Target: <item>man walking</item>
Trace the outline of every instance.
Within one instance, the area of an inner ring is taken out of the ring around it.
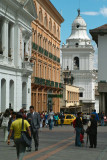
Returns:
[[[10,143],[10,139],[12,135],[12,134],[14,130],[14,141],[16,146],[17,156],[18,160],[22,160],[23,159],[26,148],[25,142],[24,144],[21,140],[22,123],[22,114],[19,112],[18,111],[16,118],[17,118],[14,122],[13,121],[11,125],[9,134],[7,144],[8,142],[8,146]],[[31,138],[31,136],[30,127],[29,129],[30,125],[27,121],[28,120],[24,120],[24,127],[23,131],[29,132],[28,133]]]
[[[36,112],[34,110],[34,106],[30,106],[30,113],[28,113],[27,117],[29,124],[30,122],[31,128],[31,135],[33,136],[35,144],[35,151],[38,151],[39,142],[39,138],[38,131],[40,127],[40,115]],[[31,151],[31,147],[30,146],[29,151]]]

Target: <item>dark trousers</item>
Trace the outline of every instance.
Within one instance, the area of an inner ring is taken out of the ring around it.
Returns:
[[[35,146],[35,148],[38,148],[39,144],[39,131],[37,130],[35,131],[31,131],[32,136],[34,140]]]
[[[58,120],[55,120],[55,124],[53,125],[58,126]]]
[[[18,160],[22,160],[24,156],[26,148],[25,144],[20,141],[22,140],[18,139],[13,140],[15,141],[16,147],[17,156]]]
[[[93,147],[93,146],[96,147],[97,145],[97,134],[89,134],[90,146]]]

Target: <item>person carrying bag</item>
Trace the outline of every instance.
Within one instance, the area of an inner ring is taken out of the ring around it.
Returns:
[[[11,125],[9,134],[7,143],[9,146],[10,142],[10,138],[14,130],[14,139],[16,147],[17,155],[18,160],[23,160],[24,155],[25,153],[26,147],[29,143],[28,144],[28,139],[25,138],[28,137],[24,135],[27,135],[27,131],[30,138],[31,136],[30,125],[27,120],[23,120],[22,117],[22,113],[18,112],[16,118],[17,118],[14,122],[13,121]],[[26,144],[25,142],[26,140]]]
[[[28,132],[24,131],[24,120],[22,118],[22,125],[21,138],[21,142],[23,142],[24,143],[26,147],[30,147],[31,145],[32,140],[31,136],[29,136]]]

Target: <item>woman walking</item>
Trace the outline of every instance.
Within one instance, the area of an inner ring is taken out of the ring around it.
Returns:
[[[4,112],[3,117],[2,126],[4,130],[4,140],[6,143],[8,136],[8,124],[9,120],[10,116],[9,118],[10,114],[10,113],[9,109],[6,109],[5,114]]]

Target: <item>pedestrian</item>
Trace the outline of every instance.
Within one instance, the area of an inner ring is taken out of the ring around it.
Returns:
[[[10,114],[10,113],[9,109],[6,109],[4,114],[3,115],[2,125],[4,132],[4,140],[6,143],[8,136],[8,125]]]
[[[89,122],[88,123],[88,131],[90,143],[90,147],[88,148],[94,148],[92,147],[96,148],[97,144],[97,123],[96,119],[95,114],[91,114],[91,117]]]
[[[104,126],[104,112],[101,112],[101,116],[100,114],[101,120],[101,126]]]
[[[49,113],[48,120],[49,128],[51,131],[53,127],[53,123],[54,113],[51,108]]]
[[[64,114],[62,112],[60,115],[60,122],[61,128],[64,122]]]
[[[18,112],[16,118],[17,119],[13,122],[12,123],[11,125],[9,134],[7,143],[9,146],[10,142],[10,139],[12,135],[13,130],[14,132],[14,139],[16,147],[17,155],[18,160],[23,160],[24,154],[25,154],[26,146],[24,142],[22,141],[21,140],[22,123],[22,113]],[[23,131],[29,132],[28,133],[31,138],[31,136],[30,125],[27,120],[24,120],[24,127]]]
[[[45,116],[45,126],[48,127],[48,113],[46,113]]]
[[[39,135],[40,121],[40,115],[36,112],[34,110],[34,106],[30,106],[30,113],[28,113],[27,117],[28,121],[31,125],[31,136],[33,137],[35,145],[35,151],[38,151],[39,141]],[[31,147],[29,147],[28,151],[31,151]]]
[[[16,119],[16,112],[13,111],[8,123],[8,132],[10,132],[10,128],[13,121],[14,122]],[[14,140],[14,130],[12,133],[11,139]],[[15,144],[15,143],[15,141],[13,147],[17,146]]]
[[[59,118],[57,114],[54,115],[55,124],[53,125],[58,126],[58,122]]]
[[[80,136],[81,133],[83,129],[83,126],[81,118],[82,116],[82,112],[78,112],[77,115],[75,123],[76,139],[75,137],[75,145],[81,147]]]
[[[98,123],[99,119],[98,113],[97,115],[95,108],[94,111],[90,114],[94,115],[93,114],[95,115],[95,119]]]

